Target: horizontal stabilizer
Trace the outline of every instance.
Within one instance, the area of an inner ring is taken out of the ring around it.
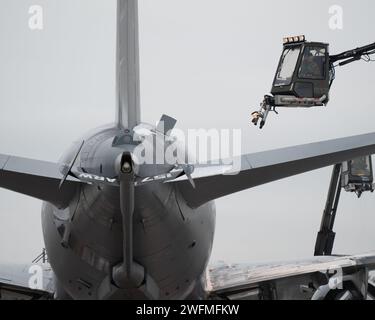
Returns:
[[[196,165],[194,171],[191,175],[196,185],[195,190],[191,185],[186,176],[180,178],[172,182],[178,186],[189,205],[194,208],[198,207],[210,201],[251,188],[292,176],[351,160],[361,156],[371,155],[375,153],[375,133],[357,136],[287,148],[271,151],[252,154],[244,155],[236,159],[227,159],[219,163],[240,163],[237,175],[229,175],[230,166],[226,165]]]
[[[60,183],[63,175],[60,171],[60,165],[53,163],[10,156],[0,154],[0,187],[12,191],[51,203],[59,208],[63,208],[67,206],[74,195],[78,187],[81,182],[71,177],[67,178],[63,186],[59,189]]]

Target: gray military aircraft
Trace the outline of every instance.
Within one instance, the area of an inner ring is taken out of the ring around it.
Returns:
[[[155,138],[156,145],[165,150],[171,142],[165,142],[176,121],[164,115],[158,126],[142,124],[140,119],[139,78],[138,17],[137,0],[118,0],[117,71],[117,115],[115,123],[95,130],[79,140],[62,158],[59,164],[0,154],[0,187],[42,200],[42,221],[45,244],[50,265],[44,287],[37,290],[28,287],[28,267],[0,266],[0,296],[4,298],[105,299],[298,299],[303,298],[324,299],[334,292],[334,298],[369,298],[372,287],[368,288],[368,271],[375,267],[375,254],[346,257],[319,257],[306,261],[260,266],[223,264],[207,268],[214,239],[215,225],[215,199],[281,179],[375,153],[375,133],[261,153],[241,155],[241,166],[236,174],[228,174],[228,160],[213,165],[182,162],[174,164],[138,164],[134,156],[135,150],[141,142],[134,138],[136,133],[141,131]],[[330,283],[330,269],[341,270],[340,279]]]

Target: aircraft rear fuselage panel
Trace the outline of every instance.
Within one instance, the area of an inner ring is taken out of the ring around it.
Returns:
[[[144,297],[141,292],[122,290],[115,287],[110,276],[115,265],[122,261],[123,235],[118,187],[83,184],[66,209],[60,210],[48,203],[43,204],[43,228],[45,241],[50,262],[62,291],[76,299],[106,299],[119,297],[124,298]],[[152,183],[136,188],[135,195],[134,230],[134,259],[146,269],[148,274],[157,284],[162,299],[179,299],[188,297],[196,288],[201,286],[201,279],[209,260],[213,242],[215,223],[215,208],[212,202],[194,210],[187,206],[182,196],[173,184]],[[115,160],[125,150],[134,150],[134,144],[124,144],[113,148],[112,141],[124,132],[116,128],[99,130],[90,137],[84,137],[85,144],[77,163],[86,173],[113,176]],[[68,161],[73,153],[63,156],[64,161]],[[158,170],[166,171],[163,166],[158,166]]]

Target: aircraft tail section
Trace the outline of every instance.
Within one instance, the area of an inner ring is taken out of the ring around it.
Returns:
[[[117,32],[116,65],[116,122],[118,126],[123,128],[132,129],[140,123],[140,89],[139,66],[139,41],[138,18],[138,0],[117,0]]]

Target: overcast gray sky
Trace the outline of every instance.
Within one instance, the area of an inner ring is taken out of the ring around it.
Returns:
[[[263,95],[269,91],[279,57],[284,36],[305,34],[309,40],[323,41],[331,44],[331,52],[339,52],[375,41],[373,35],[375,2],[371,0],[260,1],[240,0],[140,0],[141,94],[143,122],[155,123],[164,112],[178,119],[180,128],[225,128],[242,129],[243,152],[247,153],[375,131],[373,98],[375,64],[358,63],[338,70],[329,106],[325,109],[303,110],[282,110],[279,117],[271,117],[264,132],[249,125],[249,113],[256,109]],[[114,121],[114,92],[115,0],[0,0],[0,152],[55,162],[71,142],[90,129]],[[331,168],[322,170],[253,189],[217,201],[218,214],[216,239],[212,260],[253,262],[303,258],[312,255],[330,178]],[[40,252],[43,245],[40,217],[41,202],[0,189],[0,261],[29,262]],[[338,213],[336,253],[357,253],[375,249],[375,211],[375,194],[367,194],[359,201],[353,194],[343,194]],[[42,5],[44,9],[44,31],[31,31],[28,27],[30,5]],[[329,28],[329,7],[337,4],[344,8],[344,29],[335,31]]]

